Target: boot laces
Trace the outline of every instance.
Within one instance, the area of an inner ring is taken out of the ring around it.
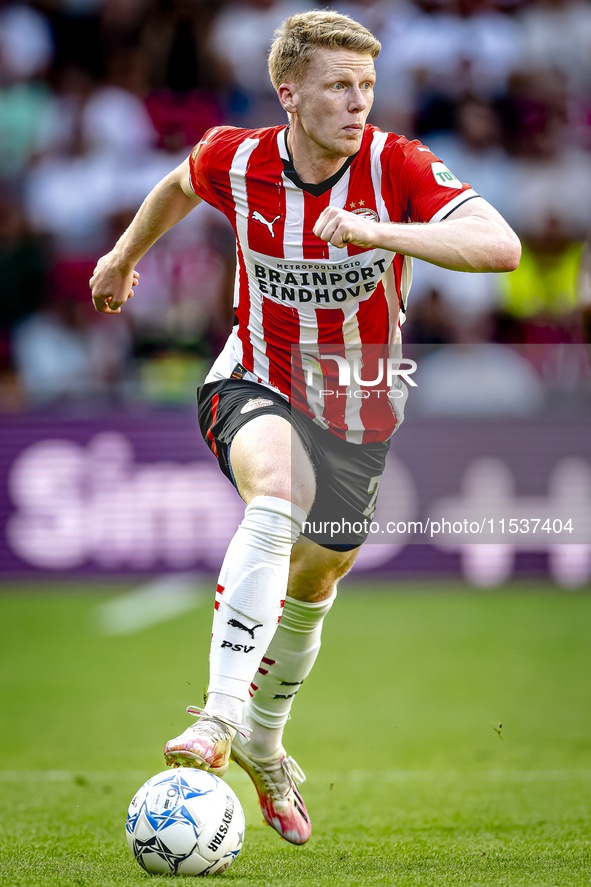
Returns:
[[[306,779],[305,775],[295,760],[291,757],[286,757],[280,760],[265,762],[251,760],[263,781],[267,790],[267,793],[277,800],[283,800],[288,797],[291,791],[295,788],[296,784],[303,783]]]
[[[295,784],[300,784],[306,782],[306,776],[292,756],[287,757],[281,762],[282,768],[291,782]]]
[[[241,724],[221,715],[211,715],[203,709],[196,706],[187,706],[186,712],[195,716],[200,720],[192,727],[197,726],[197,723],[201,726],[206,727],[213,737],[217,739],[222,739],[226,738],[219,729],[220,725],[235,730],[248,741],[252,730],[248,725]]]

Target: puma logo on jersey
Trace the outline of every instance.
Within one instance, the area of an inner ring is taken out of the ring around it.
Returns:
[[[250,635],[253,640],[255,640],[255,636],[254,633],[256,629],[263,626],[263,624],[258,624],[250,628],[247,627],[237,620],[231,617],[227,624],[233,627],[237,628],[246,632]]]
[[[270,222],[265,219],[258,211],[254,211],[252,215],[252,219],[259,222],[267,227],[273,239],[275,235],[274,233],[273,226],[276,221],[280,219],[280,215],[278,215]]]

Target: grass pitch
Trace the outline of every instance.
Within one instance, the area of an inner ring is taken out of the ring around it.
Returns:
[[[228,778],[243,803],[247,821],[246,843],[235,865],[221,878],[239,887],[298,885],[390,885],[398,887],[590,885],[591,877],[589,809],[591,805],[591,596],[521,586],[490,594],[470,593],[458,586],[418,586],[364,589],[346,585],[326,623],[323,648],[316,669],[302,690],[286,732],[286,746],[308,774],[304,795],[315,826],[312,839],[303,849],[288,845],[262,823],[254,791],[244,773],[232,765]],[[168,622],[129,635],[104,636],[99,633],[100,611],[114,594],[130,586],[36,590],[20,585],[0,595],[0,886],[5,887],[77,887],[81,885],[144,885],[171,882],[142,872],[127,850],[123,825],[129,800],[140,783],[163,768],[160,749],[191,721],[183,712],[188,703],[200,703],[205,682],[212,601]]]

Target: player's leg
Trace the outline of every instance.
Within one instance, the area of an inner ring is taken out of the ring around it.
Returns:
[[[292,552],[288,590],[280,624],[250,688],[246,722],[253,729],[249,749],[254,755],[264,757],[272,755],[281,747],[283,730],[287,722],[293,701],[312,669],[320,650],[322,625],[336,598],[337,583],[352,567],[359,549],[337,553],[301,536]]]
[[[310,819],[296,783],[304,782],[304,775],[294,760],[287,755],[282,745],[283,729],[288,719],[293,700],[313,666],[320,648],[322,623],[336,596],[336,583],[351,567],[359,549],[343,552],[330,551],[301,536],[292,553],[289,586],[281,621],[251,685],[250,698],[244,709],[244,720],[253,732],[247,745],[238,734],[232,743],[232,758],[249,774],[255,785],[264,817],[285,839],[297,844],[304,844],[311,835]]]
[[[295,696],[313,666],[319,651],[322,623],[334,600],[337,583],[352,567],[360,547],[367,537],[389,446],[388,442],[362,445],[351,444],[321,430],[312,429],[312,449],[317,467],[317,494],[302,537],[292,551],[289,587],[281,624],[251,686],[251,698],[246,709],[249,724],[253,729],[250,747],[252,754],[271,755],[281,746],[282,732]],[[331,535],[336,522],[335,537]]]
[[[287,591],[291,551],[314,499],[315,487],[314,471],[302,443],[286,419],[278,415],[261,415],[253,418],[239,429],[233,439],[230,455],[232,472],[239,491],[247,503],[244,519],[231,542],[223,563],[217,588],[210,660],[210,680],[205,716],[184,733],[167,743],[164,753],[168,764],[204,767],[221,775],[226,771],[231,740],[241,721],[243,703],[248,695],[248,688],[277,628]]]
[[[311,447],[317,472],[317,493],[305,530],[306,538],[301,538],[292,551],[289,591],[280,625],[251,685],[252,697],[244,707],[244,716],[252,730],[251,741],[247,746],[237,734],[232,745],[232,756],[249,774],[254,782],[265,819],[287,840],[300,844],[309,838],[311,831],[309,817],[296,783],[304,781],[303,773],[282,747],[282,732],[297,691],[311,670],[319,651],[322,623],[334,600],[336,583],[352,566],[360,546],[367,536],[389,444],[352,445],[319,429],[315,435],[315,426],[310,431]],[[335,539],[332,535],[335,520],[343,527]]]

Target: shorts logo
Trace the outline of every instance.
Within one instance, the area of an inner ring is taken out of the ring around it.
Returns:
[[[242,415],[257,408],[265,406],[274,406],[274,401],[260,397],[258,397],[253,399],[249,399],[240,411]]]
[[[366,219],[376,222],[380,221],[378,215],[372,208],[361,207],[356,209],[352,209],[351,212],[359,215]]]

